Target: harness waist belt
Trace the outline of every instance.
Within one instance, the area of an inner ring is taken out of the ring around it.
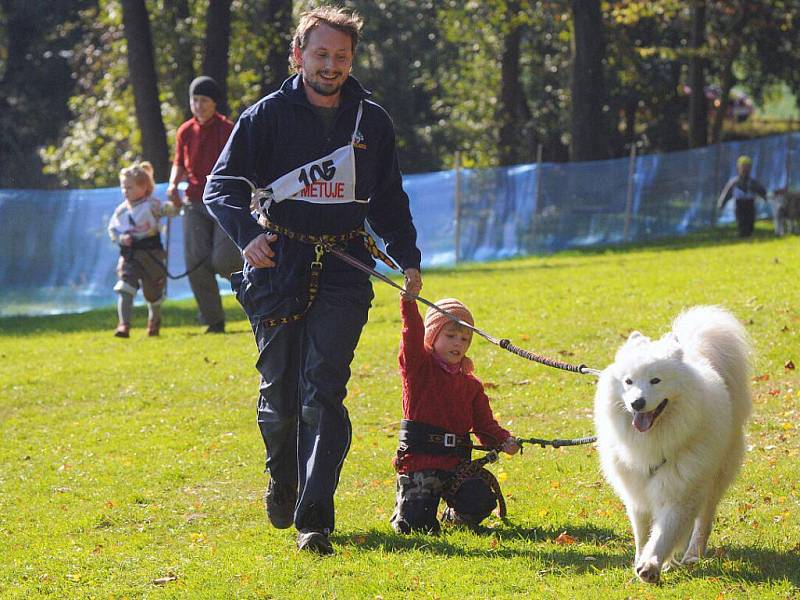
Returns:
[[[469,435],[460,435],[441,428],[417,421],[403,419],[401,423],[399,438],[399,452],[404,453],[410,452],[435,455],[454,455],[464,458],[469,458],[472,445]]]
[[[131,246],[120,246],[121,254],[125,255],[135,250],[157,250],[164,249],[159,235],[153,235],[138,240],[134,240]]]

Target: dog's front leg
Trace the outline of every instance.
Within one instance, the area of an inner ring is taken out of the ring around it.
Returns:
[[[687,529],[691,526],[695,512],[694,506],[680,505],[665,507],[655,514],[652,529],[649,537],[634,568],[636,575],[643,581],[647,583],[658,583],[663,565],[671,556],[678,541],[686,538]]]
[[[644,511],[637,511],[633,505],[626,507],[631,525],[635,543],[635,556],[634,565],[637,564],[641,555],[646,538],[651,522],[651,513]]]

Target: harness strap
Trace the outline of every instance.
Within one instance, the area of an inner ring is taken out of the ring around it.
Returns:
[[[481,478],[493,492],[498,503],[498,516],[504,518],[507,513],[506,503],[498,479],[483,465],[498,461],[498,456],[497,451],[492,450],[481,458],[471,461],[467,460],[460,463],[457,468],[455,476],[451,479],[442,493],[442,497],[449,503],[466,480],[474,478]]]
[[[324,253],[324,247],[318,243],[315,247],[316,258],[311,263],[311,269],[309,281],[309,287],[307,304],[302,311],[293,315],[287,317],[269,318],[262,319],[262,323],[267,327],[273,327],[301,320],[307,313],[310,309],[316,297],[319,287],[319,279],[322,268],[322,264],[321,259]]]
[[[394,261],[378,248],[374,240],[362,226],[358,228],[342,234],[331,234],[313,235],[293,231],[268,219],[265,215],[261,214],[258,219],[259,224],[267,230],[283,235],[288,238],[302,243],[314,245],[316,257],[311,263],[309,282],[308,300],[304,309],[298,313],[287,317],[266,318],[261,321],[267,327],[273,327],[301,320],[310,309],[319,290],[319,281],[322,268],[322,258],[325,252],[339,244],[347,242],[354,239],[361,238],[366,248],[374,258],[379,259],[392,269],[399,270]]]

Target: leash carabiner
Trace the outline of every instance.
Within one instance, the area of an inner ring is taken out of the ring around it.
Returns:
[[[315,260],[311,262],[311,267],[317,269],[322,269],[322,264],[321,260],[324,254],[325,250],[324,246],[321,244],[316,244],[314,249],[316,256]]]

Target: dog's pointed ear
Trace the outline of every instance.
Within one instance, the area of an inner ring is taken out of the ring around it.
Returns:
[[[645,342],[649,339],[646,335],[637,331],[632,331],[628,338],[627,344],[635,344]]]
[[[615,361],[619,361],[628,353],[633,351],[634,353],[639,347],[651,342],[650,338],[637,331],[632,331],[625,342],[618,350],[616,354]]]
[[[625,342],[624,346],[629,347],[633,347],[641,345],[647,343],[651,341],[648,337],[639,332],[634,330],[630,334]]]
[[[659,341],[659,345],[661,348],[660,354],[666,358],[679,361],[683,359],[683,350],[677,337],[674,332],[669,332],[662,337]]]

